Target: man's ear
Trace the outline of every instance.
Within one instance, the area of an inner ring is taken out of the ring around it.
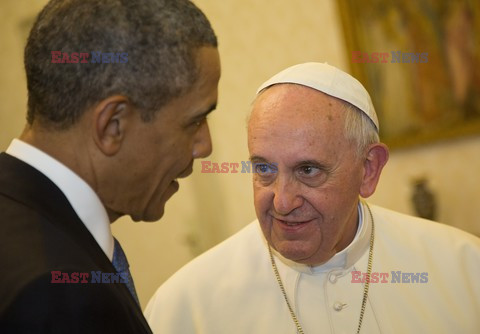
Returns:
[[[133,114],[132,106],[127,97],[119,95],[111,96],[103,100],[94,107],[93,112],[93,134],[95,143],[101,152],[106,155],[109,156],[115,155],[119,150],[125,137],[125,133],[128,126],[128,122]]]
[[[383,168],[387,162],[389,157],[389,153],[388,148],[385,144],[381,143],[375,143],[368,148],[366,156],[364,162],[364,173],[362,183],[360,189],[360,195],[364,198],[371,196],[374,192],[378,183],[381,173]]]

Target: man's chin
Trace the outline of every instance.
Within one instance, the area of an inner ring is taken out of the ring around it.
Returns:
[[[167,202],[179,189],[179,185],[177,181],[173,180],[169,185],[165,191],[161,195],[161,197],[152,198],[148,204],[144,207],[144,211],[142,212],[131,213],[117,214],[118,218],[119,216],[128,215],[135,222],[155,222],[161,219],[164,215],[165,210],[165,206]]]
[[[107,213],[109,217],[110,222],[112,223],[122,217],[127,216],[134,222],[155,222],[159,220],[163,217],[165,210],[165,202],[161,202],[155,210],[148,212],[124,213],[107,209]]]
[[[162,207],[161,212],[149,213],[141,215],[130,215],[130,218],[135,222],[142,222],[151,223],[156,222],[162,218],[164,214],[164,207]]]

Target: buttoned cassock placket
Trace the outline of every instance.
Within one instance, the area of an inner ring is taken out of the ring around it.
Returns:
[[[375,228],[372,268],[372,274],[387,276],[370,284],[361,333],[439,333],[443,334],[458,333],[467,334],[480,332],[480,283],[480,240],[459,230],[371,205]],[[258,222],[254,221],[238,233],[193,261],[178,272],[160,288],[150,302],[146,314],[154,329],[159,333],[238,334],[294,334],[296,329],[272,268],[267,245]],[[352,243],[326,263],[313,268],[284,259],[274,252],[276,265],[291,305],[303,329],[305,334],[328,333],[356,333],[359,321],[364,284],[352,282],[352,271],[366,273],[370,238],[369,219],[365,218],[367,206],[363,205],[363,221]],[[425,279],[414,281],[408,278],[408,273],[425,275]],[[392,279],[392,272],[400,273],[400,279]]]
[[[275,252],[277,266],[289,299],[300,323],[305,333],[313,333],[326,332],[340,334],[355,333],[357,329],[360,315],[362,300],[364,293],[364,283],[352,282],[352,271],[359,271],[366,274],[367,269],[370,237],[372,225],[370,219],[366,213],[367,209],[360,206],[359,212],[362,217],[361,225],[353,243],[344,250],[335,255],[327,264],[316,267],[311,267],[290,261]],[[375,333],[381,333],[374,308],[371,303],[367,301],[361,332]],[[292,332],[295,330],[292,319]]]

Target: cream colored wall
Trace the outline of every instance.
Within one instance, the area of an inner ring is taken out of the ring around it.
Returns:
[[[455,226],[480,236],[480,136],[433,144],[408,150],[392,152],[389,162],[384,169],[380,183],[375,194],[371,198],[371,202],[409,214],[415,214],[411,202],[412,188],[411,184],[412,180],[421,177],[426,177],[436,197],[437,207],[437,221]]]
[[[215,152],[207,159],[216,162],[240,162],[248,159],[245,122],[256,87],[274,73],[292,64],[308,61],[326,61],[345,70],[349,67],[335,0],[304,0],[300,1],[282,0],[269,1],[247,0],[196,0],[195,2],[209,17],[218,35],[222,62],[222,75],[218,108],[209,119]],[[191,258],[237,231],[255,218],[249,174],[200,174],[201,165],[197,161],[192,177],[181,181],[180,191],[168,202],[165,217],[158,223],[133,223],[126,217],[112,225],[114,233],[121,241],[128,255],[141,301],[144,306],[157,286]],[[480,234],[480,219],[477,214],[480,200],[480,137],[476,137],[403,151],[393,152],[372,202],[408,213],[412,212],[409,200],[411,178],[427,175],[438,197],[439,207],[439,220]],[[1,0],[0,5],[0,70],[0,148],[4,149],[22,128],[26,101],[26,93],[22,63],[22,32],[18,22],[25,22],[46,3],[39,0]]]

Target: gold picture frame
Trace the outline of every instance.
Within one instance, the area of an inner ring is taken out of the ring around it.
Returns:
[[[338,2],[352,74],[362,82],[370,93],[380,121],[380,137],[392,148],[404,147],[467,135],[480,134],[480,2],[471,0],[445,1],[423,1],[368,0],[364,1],[348,0],[339,0]]]

